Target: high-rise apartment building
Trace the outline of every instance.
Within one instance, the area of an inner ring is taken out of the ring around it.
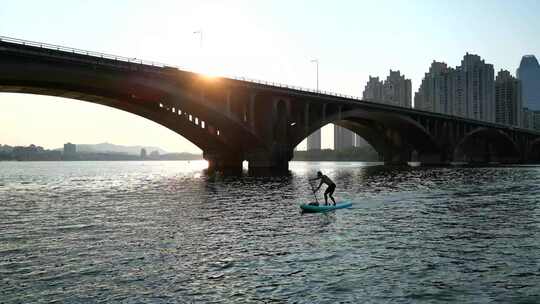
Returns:
[[[494,75],[493,65],[487,64],[477,55],[467,53],[462,60],[461,65],[455,68],[449,68],[445,63],[439,62],[433,62],[428,73],[426,73],[418,92],[415,95],[415,108],[422,110],[430,111],[490,122],[495,122]]]
[[[534,116],[534,112],[530,110],[527,108],[523,108],[522,117],[522,127],[528,129],[533,129]]]
[[[522,118],[523,124],[522,122],[522,127],[527,129],[540,130],[540,111],[534,111],[529,109],[525,107],[523,110]]]
[[[365,139],[360,136],[356,134],[354,134],[354,146],[357,147],[363,147],[369,145],[369,144]]]
[[[315,150],[320,150],[321,148],[321,129],[319,129],[307,137],[307,149],[308,151]]]
[[[448,67],[446,63],[433,61],[428,73],[426,73],[422,81],[418,92],[415,93],[414,102],[415,108],[421,110],[440,113],[453,114],[454,112],[452,100],[453,77],[455,70]]]
[[[67,142],[69,143],[64,144],[64,147],[63,152],[64,156],[72,156],[76,154],[77,153],[76,146],[77,145]]]
[[[377,102],[392,105],[406,107],[411,107],[412,95],[412,87],[411,80],[405,78],[399,71],[394,71],[390,70],[390,74],[384,82],[380,81],[378,77],[370,77],[368,82],[365,87],[363,94],[363,99],[367,101]]]
[[[363,95],[363,99],[367,101],[376,102],[382,102],[383,100],[383,82],[379,80],[379,77],[371,77],[370,75],[369,80],[364,89]]]
[[[533,113],[532,128],[537,131],[540,130],[540,111],[534,111]]]
[[[491,122],[495,122],[494,95],[494,70],[493,65],[487,64],[477,55],[467,53],[462,60],[461,65],[456,70],[457,74],[461,74],[455,88],[459,90],[462,89],[466,94],[457,96],[456,100],[460,107],[460,112],[458,115],[473,119]]]
[[[522,93],[523,106],[533,111],[540,111],[540,66],[535,56],[533,55],[526,55],[522,57],[519,68],[517,69],[516,74],[517,78],[521,81]]]
[[[521,94],[521,88],[520,81],[511,75],[509,71],[503,70],[498,72],[495,82],[495,122],[498,123],[515,126],[521,126],[523,122],[522,117],[523,110]]]
[[[355,139],[355,134],[349,130],[344,128],[337,125],[334,125],[334,150],[338,151],[354,147]]]
[[[385,81],[383,87],[383,97],[384,103],[392,105],[410,108],[411,107],[412,93],[412,85],[410,79],[405,79],[404,75],[401,75],[399,70],[395,71],[390,70],[390,74]]]

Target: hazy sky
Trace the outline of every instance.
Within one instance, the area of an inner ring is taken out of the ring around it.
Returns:
[[[466,52],[479,54],[497,70],[508,69],[514,74],[523,54],[540,55],[540,1],[480,1],[313,1],[204,1],[126,1],[76,1],[18,1],[3,1],[0,7],[0,35],[61,45],[168,63],[191,69],[256,78],[315,88],[315,65],[309,61],[317,57],[320,62],[320,89],[360,96],[369,75],[385,78],[390,69],[398,69],[412,80],[415,92],[432,60],[444,61],[453,66],[458,65]],[[117,110],[80,101],[39,96],[0,94],[0,143],[14,145],[38,144],[50,148],[61,147],[64,142],[87,143],[109,142],[128,145],[157,145],[169,151],[198,151],[196,147],[175,133],[143,118]],[[332,130],[326,127],[323,131],[323,147],[332,147]],[[200,29],[205,33],[201,49],[198,36],[192,33]]]

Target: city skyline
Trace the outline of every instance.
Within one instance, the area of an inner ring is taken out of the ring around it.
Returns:
[[[434,60],[443,60],[450,66],[458,66],[457,60],[466,52],[478,54],[496,69],[515,71],[522,56],[526,54],[539,54],[540,44],[530,37],[538,37],[538,23],[531,12],[538,10],[539,4],[531,1],[514,5],[502,2],[481,1],[473,3],[462,2],[437,4],[419,1],[412,4],[401,2],[385,2],[377,5],[366,3],[347,3],[338,7],[320,4],[316,5],[285,4],[269,5],[261,2],[251,7],[239,2],[219,5],[209,2],[179,4],[161,1],[154,9],[143,3],[129,3],[136,8],[133,16],[123,18],[119,27],[115,16],[121,9],[122,3],[109,5],[101,23],[94,25],[90,19],[80,18],[83,11],[99,12],[99,4],[76,5],[59,1],[47,6],[57,7],[46,20],[39,13],[41,4],[29,3],[6,4],[0,15],[2,35],[34,40],[170,63],[192,69],[205,70],[213,66],[213,72],[271,80],[315,88],[315,74],[310,58],[320,58],[320,89],[360,96],[369,75],[384,75],[389,70],[399,70],[412,80],[412,92],[416,92],[426,68]],[[74,102],[52,97],[2,94],[0,100],[4,109],[0,117],[0,127],[11,132],[2,132],[0,142],[6,144],[30,144],[35,136],[44,139],[38,144],[48,147],[55,146],[55,136],[70,140],[70,132],[81,134],[86,142],[110,141],[128,145],[142,136],[171,151],[195,151],[194,146],[181,139],[179,135],[156,124],[126,113],[78,101]],[[163,22],[143,28],[136,21],[153,12],[164,14]],[[336,25],[326,21],[324,26],[315,23],[321,16],[331,20],[333,15],[325,12],[345,13],[345,22]],[[466,31],[467,27],[488,6],[494,15],[482,16],[484,23],[475,23],[475,31]],[[452,12],[464,12],[459,24],[448,16],[442,16],[437,12],[440,7]],[[332,146],[333,132],[327,128],[323,130],[322,148]],[[204,29],[205,40],[202,49],[193,30]],[[381,41],[378,47],[365,47],[365,41]],[[300,24],[292,18],[301,13],[306,23]],[[346,39],[351,32],[359,34],[360,39]],[[242,27],[242,22],[253,22],[253,29]],[[254,22],[261,10],[269,15]],[[233,24],[221,23],[225,17],[236,20]],[[32,19],[37,26],[23,24],[26,18]],[[399,10],[400,14],[388,14],[385,9]],[[287,35],[275,34],[287,26]],[[219,53],[211,51],[218,45],[223,46]],[[398,50],[389,46],[397,43],[402,45]],[[387,24],[379,25],[380,20],[392,20]],[[411,41],[423,47],[410,47]],[[403,28],[397,31],[395,24],[402,24]],[[25,19],[17,12],[28,13]],[[189,13],[189,18],[177,21]],[[288,11],[278,11],[286,6]],[[59,21],[49,24],[50,19]],[[391,44],[383,41],[393,39]],[[497,31],[492,30],[497,23]]]
[[[480,55],[467,53],[463,57],[460,65],[454,68],[450,67],[444,62],[433,61],[418,90],[415,94],[415,108],[428,111],[435,112],[489,122],[495,122],[495,77],[494,68],[492,64],[486,62]]]

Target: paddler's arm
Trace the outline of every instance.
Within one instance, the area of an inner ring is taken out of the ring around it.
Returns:
[[[323,183],[323,182],[322,178],[319,185],[315,191],[316,192],[319,190]]]

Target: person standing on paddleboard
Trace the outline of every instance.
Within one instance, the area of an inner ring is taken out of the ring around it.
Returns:
[[[321,187],[323,183],[327,185],[328,186],[325,192],[324,193],[325,201],[325,205],[328,205],[328,196],[331,196],[330,197],[333,202],[334,206],[336,205],[335,198],[334,200],[333,194],[335,190],[336,186],[336,185],[328,176],[324,175],[323,175],[321,171],[317,171],[317,177],[309,181],[321,180],[319,185],[317,188],[314,192],[317,192]]]

